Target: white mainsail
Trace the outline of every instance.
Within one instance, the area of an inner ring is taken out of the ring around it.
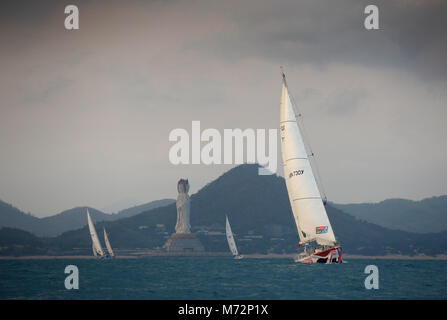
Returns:
[[[321,245],[334,245],[336,242],[335,236],[328,218],[322,198],[316,182],[300,130],[289,94],[284,74],[283,75],[282,90],[280,112],[280,127],[281,145],[284,173],[289,199],[301,242],[304,243],[315,241]]]
[[[99,256],[104,256],[104,253],[102,249],[95,229],[90,215],[88,210],[87,208],[87,212],[88,224],[90,233],[92,241],[93,249]]]
[[[105,228],[104,229],[104,238],[107,250],[110,256],[113,257],[115,256],[109,241]]]
[[[238,252],[234,238],[229,222],[227,215],[226,217],[226,235],[229,247],[231,251],[234,256],[238,256]]]

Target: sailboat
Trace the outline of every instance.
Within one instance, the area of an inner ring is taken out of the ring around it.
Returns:
[[[226,217],[226,235],[228,243],[230,250],[233,255],[235,259],[242,259],[244,255],[240,255],[238,252],[234,238],[229,221],[227,215]]]
[[[299,263],[342,263],[341,247],[336,240],[334,233],[325,208],[325,202],[318,187],[304,142],[302,131],[297,121],[295,110],[294,110],[286,81],[285,75],[282,71],[282,90],[280,110],[280,127],[281,149],[285,180],[289,199],[293,215],[297,228],[300,240],[297,247],[304,246],[304,251],[297,255],[294,260]],[[309,156],[313,156],[312,152]]]
[[[115,257],[115,255],[109,241],[106,230],[104,227],[104,238],[107,250],[110,257],[113,258]]]
[[[87,213],[88,225],[92,242],[92,248],[94,256],[97,257],[104,258],[105,256],[100,243],[90,215],[88,210],[87,208]]]

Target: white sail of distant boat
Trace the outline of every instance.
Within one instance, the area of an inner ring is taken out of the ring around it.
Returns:
[[[332,227],[327,215],[324,202],[318,187],[311,165],[300,128],[296,119],[296,116],[289,93],[284,73],[283,72],[282,90],[280,112],[280,125],[281,147],[284,171],[284,175],[290,203],[300,239],[299,246],[304,245],[306,251],[306,247],[310,242],[315,242],[322,247],[310,252],[306,252],[300,256],[299,262],[304,262],[309,263],[326,261],[326,263],[332,263],[334,257],[336,257],[336,262],[341,262],[341,252],[336,240]]]
[[[231,228],[227,215],[226,217],[226,235],[228,243],[230,250],[234,257],[238,259],[242,258],[242,255],[239,255],[236,245],[235,241]]]
[[[90,233],[92,241],[93,250],[94,252],[95,253],[101,257],[105,256],[100,243],[90,215],[88,210],[87,208],[87,212],[88,224]]]
[[[115,255],[110,244],[107,234],[105,227],[104,230],[104,238],[107,250],[111,258],[115,257]]]

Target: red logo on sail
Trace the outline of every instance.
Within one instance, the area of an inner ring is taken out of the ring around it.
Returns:
[[[318,234],[327,233],[328,231],[328,226],[317,226],[316,229],[316,234]]]

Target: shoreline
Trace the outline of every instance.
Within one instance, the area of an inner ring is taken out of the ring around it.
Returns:
[[[382,260],[433,260],[442,261],[447,260],[447,255],[428,256],[426,255],[409,256],[403,255],[388,255],[372,256],[349,254],[344,254],[343,258],[347,260],[352,259],[354,260],[359,259]],[[93,256],[78,255],[64,256],[53,256],[44,255],[40,256],[0,256],[0,260],[38,260],[61,259],[99,259]],[[297,254],[243,254],[244,258],[251,259],[292,259]],[[168,258],[175,258],[175,256],[155,255],[148,256],[146,255],[120,255],[122,256],[117,256],[113,259],[145,259],[165,257]],[[223,258],[232,258],[229,256],[220,256]]]
[[[99,258],[92,256],[76,255],[68,256],[51,256],[43,255],[41,256],[0,256],[0,260],[40,260],[61,259],[99,259]],[[137,259],[140,257],[136,256],[130,256],[124,255],[126,256],[118,256],[112,259]]]
[[[399,260],[436,260],[440,261],[447,260],[447,255],[428,256],[423,254],[421,255],[412,256],[400,255],[389,255],[375,256],[371,256],[355,255],[345,254],[344,257],[348,259],[378,259]]]
[[[415,256],[401,255],[383,255],[373,256],[350,254],[343,254],[343,259],[349,260],[350,259],[356,260],[357,259],[388,260],[438,260],[440,261],[447,260],[447,255],[439,255],[435,256],[419,255]],[[293,259],[297,254],[269,254],[265,255],[261,254],[248,254],[243,256],[246,258],[260,259],[265,258],[288,258]]]

